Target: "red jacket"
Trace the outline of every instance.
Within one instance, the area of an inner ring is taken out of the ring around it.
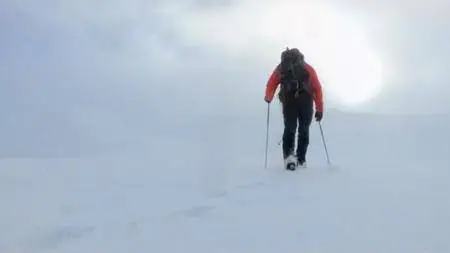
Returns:
[[[312,66],[306,63],[305,62],[305,67],[309,74],[309,81],[312,86],[313,90],[313,97],[315,104],[316,111],[323,112],[323,97],[322,88],[317,76],[316,72]],[[275,92],[277,88],[280,83],[280,73],[277,67],[272,73],[269,78],[266,86],[265,95],[265,100],[270,103],[273,99]]]

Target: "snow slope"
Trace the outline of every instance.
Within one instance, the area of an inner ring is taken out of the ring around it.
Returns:
[[[1,159],[0,164],[0,194],[2,201],[0,212],[0,252],[81,252],[86,253],[97,252],[285,252],[409,252],[450,252],[450,179],[449,136],[444,130],[450,126],[448,117],[415,116],[410,117],[340,114],[336,112],[325,120],[323,124],[333,166],[327,167],[317,125],[312,126],[309,169],[289,173],[281,169],[279,140],[281,123],[275,114],[271,120],[269,169],[264,169],[264,126],[254,131],[245,130],[245,121],[235,120],[228,128],[211,125],[210,132],[193,132],[189,136],[169,141],[163,136],[152,143],[157,149],[124,152],[109,156],[73,159]],[[262,115],[258,124],[265,121]]]

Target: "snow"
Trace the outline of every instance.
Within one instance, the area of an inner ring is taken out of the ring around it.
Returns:
[[[170,140],[165,137],[155,138],[152,146],[159,147],[95,157],[67,158],[5,158],[0,160],[0,197],[2,201],[0,212],[0,253],[31,252],[95,253],[102,252],[234,252],[378,252],[450,252],[450,181],[449,134],[450,118],[425,116],[390,116],[345,114],[335,113],[324,119],[323,126],[332,165],[327,166],[318,126],[314,122],[311,129],[311,143],[307,169],[292,172],[282,170],[281,151],[277,144],[281,136],[280,121],[276,113],[271,117],[269,167],[264,170],[265,115],[254,121],[260,128],[247,128],[245,120],[236,120],[227,127],[216,126],[204,134],[197,129],[192,134]]]

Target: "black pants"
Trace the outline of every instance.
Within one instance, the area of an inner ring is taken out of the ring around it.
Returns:
[[[297,147],[296,154],[299,162],[305,162],[307,150],[309,143],[309,130],[313,116],[313,99],[311,95],[305,92],[306,93],[300,93],[297,98],[293,95],[286,95],[283,105],[284,128],[283,139],[283,152],[284,158],[294,153],[295,135],[298,134],[297,139]]]

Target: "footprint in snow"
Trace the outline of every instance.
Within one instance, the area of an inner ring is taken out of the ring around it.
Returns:
[[[184,211],[185,215],[191,218],[197,218],[201,217],[214,210],[215,208],[214,206],[202,205],[198,206],[195,206]]]
[[[67,226],[61,226],[48,231],[42,231],[36,230],[30,235],[22,239],[19,244],[19,248],[33,251],[43,249],[53,249],[66,242],[77,239],[81,238],[92,232],[96,228],[92,226],[81,227]]]

